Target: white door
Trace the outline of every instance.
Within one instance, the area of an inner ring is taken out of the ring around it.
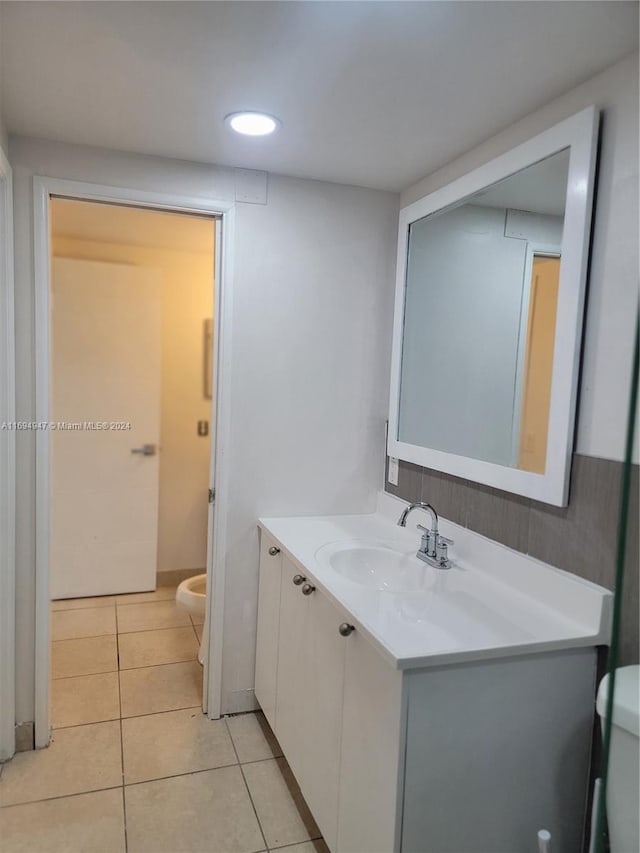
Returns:
[[[119,264],[61,259],[53,259],[51,288],[52,296],[51,409],[55,429],[51,432],[51,528],[50,581],[52,599],[153,590],[156,582],[161,376],[161,273]],[[148,455],[138,451],[147,445]]]

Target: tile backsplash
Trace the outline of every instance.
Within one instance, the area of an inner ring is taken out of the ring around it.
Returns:
[[[409,501],[425,501],[431,503],[440,515],[487,537],[610,589],[614,587],[621,484],[623,463],[575,454],[573,458],[569,505],[564,508],[554,507],[402,461],[399,465],[398,485],[394,486],[385,479],[385,491]],[[638,662],[638,502],[639,470],[636,464],[633,469],[626,566],[624,582],[620,665]]]

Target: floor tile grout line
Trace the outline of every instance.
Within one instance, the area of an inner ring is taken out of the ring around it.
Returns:
[[[171,631],[182,630],[193,627],[191,621],[184,624],[143,628],[131,631],[132,630],[120,630],[118,635],[127,635],[139,633],[146,634],[155,631],[157,632],[162,631]]]
[[[104,600],[100,603],[87,603],[82,606],[73,606],[73,605],[65,607],[54,606],[63,600],[50,599],[50,606],[51,612],[67,612],[75,610],[98,609],[104,609],[115,606],[116,602],[115,600],[109,601]],[[90,599],[66,599],[70,602],[87,601]],[[104,596],[105,600],[111,597],[113,596]]]
[[[59,642],[65,642],[74,640],[93,639],[109,637],[116,637],[116,631],[106,633],[86,635],[67,637],[56,639],[52,639],[51,642],[52,645]]]
[[[200,645],[200,639],[199,639],[195,624],[194,625],[193,620],[191,620],[191,626],[197,641],[198,645],[198,648]]]
[[[173,630],[187,628],[191,626],[191,622],[183,624],[167,626],[140,628],[133,630],[121,630],[120,633],[122,635],[126,635],[138,633],[148,633],[154,631],[169,630]]]
[[[239,763],[236,761],[228,764],[223,764],[212,767],[204,768],[196,770],[192,770],[176,773],[166,776],[156,777],[140,780],[133,782],[125,782],[124,788],[129,788],[161,781],[166,781],[171,779],[202,774],[231,767],[240,767]]]
[[[123,818],[124,844],[125,853],[128,853],[128,843],[127,824],[126,805],[125,786],[123,785],[121,789],[122,796]]]
[[[116,608],[116,660],[118,672],[118,676],[117,680],[118,684],[118,702],[119,708],[120,730],[121,755],[122,767],[122,771],[123,787],[124,785],[124,758],[123,749],[122,726],[122,696],[120,680],[120,665],[119,628],[117,610]]]
[[[163,603],[169,601],[173,601],[176,595],[163,598],[158,598],[145,601],[115,601],[107,603],[97,604],[93,603],[80,607],[76,606],[66,607],[51,607],[51,613],[63,612],[82,611],[89,609],[106,609],[110,607],[125,606],[148,604]],[[71,599],[72,601],[78,599]]]
[[[80,674],[59,676],[51,677],[51,681],[59,681],[71,679],[76,678],[81,678],[116,673],[120,670],[116,669],[102,670],[95,672],[84,673]]]
[[[189,622],[183,624],[167,626],[160,626],[143,628],[139,628],[134,630],[120,631],[120,635],[125,635],[139,633],[148,633],[153,631],[172,630],[193,627],[193,623]],[[116,636],[116,632],[109,632],[111,633],[96,634],[66,637],[51,641],[52,644],[56,643],[73,641],[78,640],[103,638]]]
[[[181,660],[161,662],[154,664],[147,664],[135,666],[120,667],[119,672],[125,672],[143,669],[150,669],[161,666],[165,666],[182,663],[189,663],[197,660],[197,653],[193,657],[187,658]]]
[[[252,804],[256,813],[256,816],[262,832],[262,825],[254,805],[252,796],[243,769],[245,765],[260,763],[281,759],[289,766],[283,753],[277,756],[272,756],[267,758],[251,761],[241,762],[239,758],[231,730],[228,724],[228,720],[236,716],[243,716],[243,714],[237,715],[226,715],[224,718],[231,739],[234,750],[238,756],[239,764]],[[290,844],[279,847],[270,848],[267,843],[267,853],[270,853],[271,850],[278,850],[299,845],[303,843],[312,842],[319,840],[323,840],[322,834],[308,838],[306,841],[298,842],[294,842]],[[247,712],[255,714],[257,712]]]
[[[125,788],[125,767],[124,746],[123,729],[122,706],[122,694],[120,680],[120,650],[119,646],[120,636],[119,632],[118,611],[116,606],[116,650],[118,670],[118,690],[119,712],[120,716],[119,720],[121,764],[122,798],[124,842],[125,853],[128,853],[127,818]]]
[[[249,786],[242,767],[230,727],[229,726],[226,717],[223,717],[226,729],[230,739],[238,764],[243,781],[255,816],[264,845],[264,849],[268,850],[269,846],[267,842],[265,833],[256,808]]]
[[[244,766],[251,764],[263,763],[267,761],[272,761],[285,757],[281,752],[280,754],[271,756],[266,758],[258,759],[253,759],[249,761],[241,761],[240,764]]]
[[[73,637],[56,640],[52,640],[52,645],[59,643],[70,642],[92,639],[100,639],[138,633],[148,633],[154,631],[160,631],[179,630],[193,627],[193,623],[190,622],[178,625],[163,626],[148,628],[143,628],[132,631],[125,631],[121,630],[113,633]]]
[[[82,796],[88,794],[111,790],[118,790],[123,788],[122,784],[117,785],[112,785],[101,788],[93,788],[83,791],[76,791],[64,794],[32,800],[23,801],[15,803],[8,803],[0,805],[0,811],[4,809],[20,806],[29,805],[72,797]]]
[[[116,722],[120,719],[124,720],[135,719],[146,716],[156,716],[156,715],[197,709],[201,709],[201,705],[199,704],[179,708],[157,711],[141,714],[137,714],[132,716],[119,718],[115,717],[107,720],[99,720],[91,722],[80,723],[64,726],[54,727],[52,731],[59,731],[67,729],[77,728],[92,725],[100,725],[106,723]]]
[[[117,723],[122,718],[118,717],[112,717],[108,719],[103,719],[61,726],[52,726],[51,729],[52,733],[70,729],[79,728],[94,725],[100,725],[108,723]]]
[[[95,675],[110,675],[114,672],[118,672],[118,669],[104,669],[99,672],[85,672],[81,675],[57,675],[54,679],[52,676],[51,681],[67,681],[71,678],[90,678]]]
[[[114,606],[119,607],[126,607],[134,605],[141,606],[164,604],[170,603],[176,604],[175,598],[175,594],[165,598],[159,598],[147,601],[118,601],[114,602]]]
[[[186,661],[177,661],[172,663],[160,664],[152,664],[144,666],[131,668],[132,669],[140,670],[141,669],[154,669],[161,666],[176,666],[181,665],[185,663],[192,663],[197,661],[197,657],[196,656]],[[129,669],[120,669],[120,672],[125,672],[130,671]]]
[[[51,640],[51,646],[57,645],[63,643],[68,643],[91,639],[103,639],[117,636],[115,632],[114,633],[95,635],[88,636],[72,637],[63,639],[55,640]]]
[[[155,711],[147,712],[126,716],[121,719],[125,720],[132,719],[136,719],[142,717],[154,715],[160,713],[169,713],[175,711],[184,711],[188,710],[199,709],[202,713],[202,705],[200,702],[199,704],[186,706],[175,708],[166,709],[162,711]]]

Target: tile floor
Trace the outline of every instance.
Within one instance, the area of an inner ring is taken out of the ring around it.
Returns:
[[[18,754],[0,770],[0,835],[3,853],[255,853],[277,849],[287,853],[329,853],[263,715],[251,713],[209,722],[201,713],[201,669],[196,658],[202,628],[174,603],[175,590],[168,587],[146,594],[52,602],[52,740],[49,749]]]

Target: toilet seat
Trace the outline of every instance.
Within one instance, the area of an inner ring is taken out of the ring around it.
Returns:
[[[176,602],[187,608],[191,613],[204,616],[206,607],[206,574],[199,574],[186,579],[178,587],[176,593]]]
[[[186,579],[178,587],[176,591],[176,603],[182,606],[193,616],[205,617],[206,609],[206,590],[207,574],[199,574]],[[201,665],[204,661],[204,641],[207,636],[206,623],[206,619],[202,631],[202,639],[198,654],[198,660]]]

